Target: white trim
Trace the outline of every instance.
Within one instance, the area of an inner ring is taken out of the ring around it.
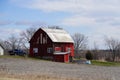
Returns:
[[[55,55],[60,55],[61,53],[61,55],[65,54],[69,54],[71,52],[54,52]]]

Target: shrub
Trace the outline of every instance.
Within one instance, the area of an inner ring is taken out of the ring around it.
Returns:
[[[88,60],[92,60],[93,58],[93,54],[89,51],[87,51],[86,54],[86,59]]]

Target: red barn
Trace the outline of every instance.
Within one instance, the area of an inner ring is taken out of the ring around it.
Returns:
[[[57,62],[68,62],[72,61],[72,59],[74,55],[74,44],[73,44],[74,42],[70,35],[64,30],[63,29],[49,28],[42,28],[38,29],[33,36],[30,41],[30,54],[28,54],[32,57],[38,56],[36,57],[38,57],[50,59]]]

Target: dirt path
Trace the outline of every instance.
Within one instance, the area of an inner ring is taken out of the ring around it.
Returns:
[[[75,79],[82,80],[120,80],[120,67],[110,67],[98,66],[88,65],[78,64],[80,65],[76,64],[73,64],[61,63],[45,61],[37,60],[18,59],[6,58],[0,58],[0,73],[5,72],[9,74],[21,75],[35,75],[33,76],[38,75],[36,76],[43,75],[47,75],[50,77],[48,78],[53,77],[56,79],[59,78],[70,78],[67,80],[71,79],[71,80],[75,78]],[[31,76],[29,76],[30,79]]]

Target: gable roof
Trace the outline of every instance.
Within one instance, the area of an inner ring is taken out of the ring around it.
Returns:
[[[0,43],[0,45],[4,50],[4,48]]]
[[[50,38],[53,42],[65,42],[74,43],[73,39],[71,37],[65,30],[61,29],[57,29],[45,28],[41,28],[45,33],[46,31],[46,33]]]

